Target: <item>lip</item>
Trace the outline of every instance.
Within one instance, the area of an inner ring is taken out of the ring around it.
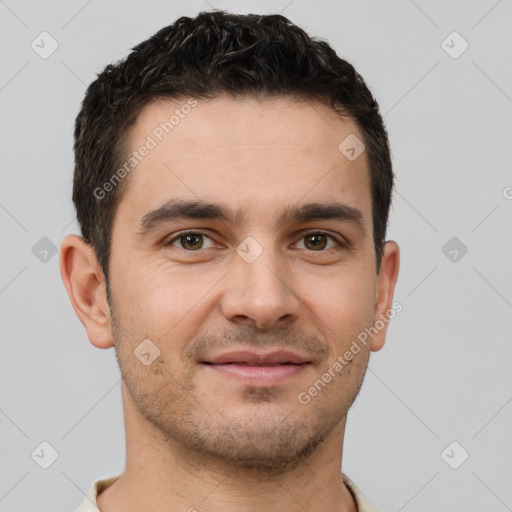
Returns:
[[[275,366],[289,363],[298,365],[311,362],[305,357],[295,352],[287,350],[279,350],[264,354],[243,350],[241,351],[231,351],[212,358],[203,362],[215,365],[234,363],[241,363],[252,366]]]
[[[226,363],[224,364],[214,364],[210,365],[206,364],[204,366],[225,376],[230,377],[242,382],[247,385],[258,386],[275,386],[303,372],[309,365],[309,363],[295,364],[291,363],[272,366],[253,366],[234,363]]]
[[[208,369],[219,373],[227,377],[233,378],[247,385],[258,386],[274,386],[302,373],[312,363],[304,357],[297,353],[286,350],[281,350],[263,354],[247,351],[235,351],[222,354],[207,361],[203,362],[203,366]]]

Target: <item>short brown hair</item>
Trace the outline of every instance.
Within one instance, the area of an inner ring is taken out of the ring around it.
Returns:
[[[387,134],[377,103],[362,78],[349,63],[339,57],[327,42],[313,38],[282,15],[233,14],[222,11],[200,12],[195,18],[181,17],[146,40],[135,46],[126,58],[106,67],[88,87],[75,124],[74,141],[75,160],[73,198],[83,238],[93,247],[107,280],[113,221],[126,178],[110,192],[99,197],[96,191],[113,176],[126,157],[129,150],[126,146],[127,134],[143,107],[154,99],[213,98],[222,94],[234,97],[249,96],[269,97],[286,96],[324,103],[341,115],[354,117],[363,134],[370,170],[372,205],[373,233],[378,273],[384,245],[394,180]]]

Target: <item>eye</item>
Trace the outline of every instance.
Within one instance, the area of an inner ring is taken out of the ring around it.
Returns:
[[[182,249],[189,251],[196,251],[202,248],[207,248],[213,246],[205,247],[204,239],[207,239],[213,242],[211,238],[204,234],[199,232],[183,232],[178,235],[165,244],[166,246],[175,245],[175,242],[179,242]]]
[[[304,240],[304,244],[305,248],[318,252],[338,246],[338,247],[343,245],[333,236],[327,233],[321,232],[314,232],[304,235],[300,240]],[[335,244],[327,247],[329,240]]]
[[[200,232],[191,231],[187,232],[182,232],[164,244],[167,246],[175,246],[190,252],[197,251],[201,249],[207,249],[213,247],[213,240],[205,234]],[[303,241],[303,248],[316,252],[321,252],[332,248],[344,246],[334,236],[324,232],[312,232],[305,235],[300,239]],[[209,241],[211,245],[205,244],[205,239]],[[329,246],[329,241],[332,244]]]

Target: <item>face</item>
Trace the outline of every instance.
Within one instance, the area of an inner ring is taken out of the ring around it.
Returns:
[[[339,371],[333,370],[363,330],[373,325],[381,312],[376,306],[379,279],[376,273],[368,163],[364,152],[355,160],[348,159],[337,147],[350,133],[363,138],[354,121],[341,118],[323,105],[286,99],[260,101],[217,98],[180,111],[181,102],[154,102],[142,111],[128,141],[135,151],[152,138],[156,144],[133,170],[115,216],[110,264],[111,326],[120,369],[131,400],[142,416],[168,440],[206,458],[228,461],[263,471],[278,471],[309,455],[342,422],[362,383],[372,345],[359,343],[360,350]],[[155,130],[177,110],[185,113],[168,133]],[[332,377],[324,387],[317,382],[330,368]],[[309,392],[317,383],[317,393]]]

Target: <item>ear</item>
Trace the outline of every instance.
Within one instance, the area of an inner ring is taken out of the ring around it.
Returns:
[[[106,299],[106,288],[104,275],[98,262],[93,248],[82,238],[76,235],[67,235],[61,243],[60,256],[60,270],[62,279],[75,312],[87,331],[88,338],[93,345],[99,348],[109,348],[114,346],[110,323],[110,308]]]
[[[387,241],[384,246],[380,269],[377,278],[377,287],[375,309],[374,326],[378,332],[374,336],[371,343],[371,351],[378,351],[384,346],[387,328],[390,320],[396,313],[402,309],[401,305],[393,307],[393,299],[394,291],[398,275],[400,259],[399,254],[399,248],[396,242],[392,241]]]

